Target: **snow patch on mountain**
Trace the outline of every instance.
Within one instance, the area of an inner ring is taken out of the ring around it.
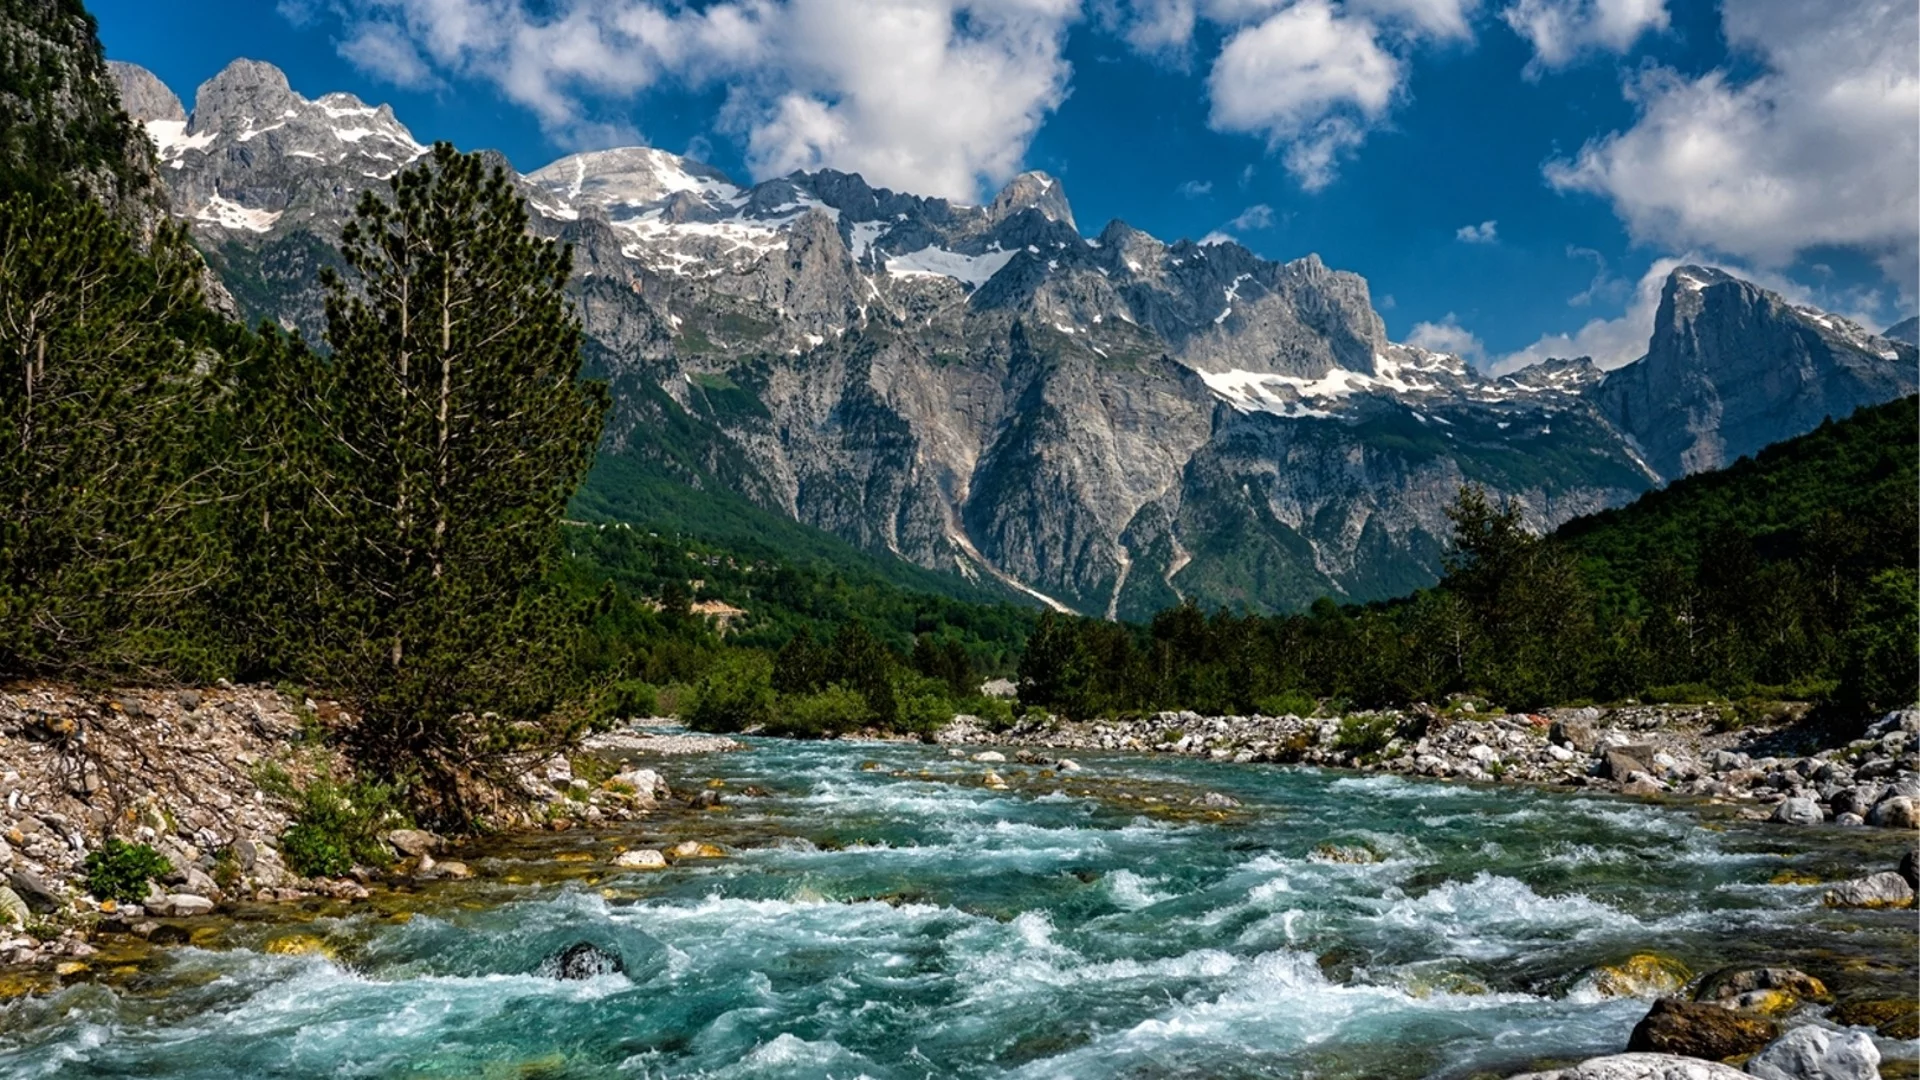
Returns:
[[[969,256],[930,245],[918,251],[888,258],[885,263],[888,274],[903,277],[945,277],[960,281],[974,288],[982,286],[1009,263],[1018,252],[991,250],[980,255]]]

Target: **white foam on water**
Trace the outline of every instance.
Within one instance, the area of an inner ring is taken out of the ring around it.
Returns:
[[[1173,898],[1173,893],[1156,891],[1150,886],[1162,883],[1165,878],[1147,878],[1126,869],[1119,869],[1106,874],[1104,883],[1109,896],[1117,906],[1127,910],[1137,910]]]

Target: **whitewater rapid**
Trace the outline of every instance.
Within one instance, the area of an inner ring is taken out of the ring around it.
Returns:
[[[1816,886],[1771,884],[1782,871],[1846,877],[1895,841],[1863,830],[1793,829],[1626,801],[1260,766],[1118,756],[1085,759],[1086,773],[1044,778],[1036,768],[997,764],[1011,790],[983,787],[984,766],[927,746],[756,742],[750,751],[675,763],[676,791],[721,781],[726,810],[683,812],[628,828],[499,842],[468,856],[480,879],[421,895],[382,895],[371,911],[323,916],[298,930],[322,938],[333,955],[272,955],[264,946],[288,927],[269,921],[235,923],[213,947],[173,949],[132,977],[0,1006],[0,1077],[273,1077],[1455,1077],[1618,1051],[1647,1004],[1596,994],[1591,970],[1651,949],[1703,970],[1740,962],[1793,963],[1825,977],[1913,985],[1915,940],[1911,916],[1822,910]],[[620,953],[628,973],[563,983],[532,974],[543,956],[582,939]],[[618,848],[717,841],[731,856],[649,873],[617,873],[607,864]],[[1193,804],[1214,791],[1241,805],[1216,812]],[[539,872],[567,854],[568,880]]]

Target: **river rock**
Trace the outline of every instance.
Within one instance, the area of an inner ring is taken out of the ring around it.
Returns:
[[[1871,1037],[1860,1031],[1837,1032],[1814,1026],[1803,1026],[1791,1030],[1756,1054],[1746,1065],[1748,1073],[1763,1080],[1879,1080],[1880,1054]]]
[[[0,886],[0,926],[10,926],[23,929],[31,918],[31,913],[26,903],[14,890],[6,886]]]
[[[688,840],[675,845],[668,853],[676,860],[696,858],[723,858],[727,855],[724,849],[710,843]]]
[[[1516,1076],[1511,1080],[1752,1080],[1747,1074],[1726,1065],[1690,1057],[1648,1053],[1629,1053],[1593,1059],[1565,1069]]]
[[[652,849],[635,849],[620,854],[613,861],[615,866],[625,869],[665,869],[668,864],[663,852]]]
[[[579,942],[549,956],[542,961],[536,973],[541,976],[566,981],[581,981],[604,975],[625,974],[626,970],[623,959],[617,954],[585,942]]]
[[[1903,855],[1899,864],[1898,872],[1908,883],[1910,887],[1920,890],[1920,847],[1910,847]]]
[[[1644,744],[1629,744],[1605,749],[1601,753],[1602,776],[1624,782],[1635,772],[1651,774],[1650,762],[1653,756],[1653,748]]]
[[[1592,978],[1595,991],[1607,998],[1638,997],[1652,999],[1681,990],[1692,977],[1691,969],[1677,959],[1653,953],[1638,953],[1619,963],[1602,966],[1594,971]]]
[[[1550,730],[1551,741],[1583,754],[1592,754],[1597,740],[1594,723],[1598,716],[1598,710],[1583,709],[1555,720]]]
[[[1754,968],[1722,968],[1705,976],[1695,994],[1695,1001],[1726,1004],[1757,991],[1781,991],[1803,999],[1824,999],[1829,996],[1827,988],[1821,980],[1798,969],[1786,967],[1758,967]]]
[[[1778,1025],[1769,1020],[1740,1014],[1718,1005],[1664,998],[1655,1002],[1648,1014],[1633,1030],[1627,1048],[1628,1052],[1675,1054],[1712,1060],[1719,1060],[1756,1051],[1771,1041],[1778,1033]]]
[[[1913,798],[1902,795],[1890,795],[1875,804],[1867,816],[1868,823],[1880,827],[1902,829],[1912,829],[1920,827],[1920,809]]]
[[[997,751],[988,750],[972,754],[972,761],[983,763],[1004,763],[1007,759],[1004,754]]]
[[[634,768],[622,771],[609,780],[607,784],[628,788],[633,792],[636,802],[649,806],[672,797],[665,780],[655,770]]]
[[[7,880],[12,889],[33,912],[50,913],[60,910],[65,904],[64,898],[51,886],[31,872],[21,868],[7,873]]]
[[[1915,899],[1915,888],[1898,872],[1881,872],[1862,878],[1841,882],[1824,895],[1824,902],[1832,907],[1867,908],[1872,909],[1911,907]]]
[[[1770,819],[1775,822],[1799,825],[1814,825],[1822,823],[1825,818],[1817,801],[1807,797],[1791,797],[1781,802],[1775,809]]]
[[[403,856],[414,858],[419,858],[428,854],[439,847],[439,839],[431,833],[415,829],[396,829],[387,833],[384,838],[387,843]]]
[[[188,893],[175,893],[166,895],[159,901],[148,903],[148,909],[164,917],[193,917],[211,914],[216,905],[206,897]]]

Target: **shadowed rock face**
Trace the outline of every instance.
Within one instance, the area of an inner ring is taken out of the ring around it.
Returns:
[[[1706,269],[1676,271],[1647,359],[1605,377],[1587,360],[1553,361],[1505,378],[1484,377],[1455,357],[1390,342],[1363,279],[1308,257],[1276,264],[1234,244],[1166,243],[1116,220],[1092,240],[1080,236],[1062,183],[1041,173],[1021,174],[983,208],[874,188],[857,176],[822,170],[742,186],[715,169],[656,149],[625,148],[568,157],[520,178],[537,232],[575,246],[575,284],[593,368],[611,381],[617,402],[606,445],[700,488],[722,487],[863,546],[1093,615],[1139,616],[1186,597],[1262,610],[1301,608],[1322,594],[1371,600],[1434,581],[1448,528],[1443,510],[1465,480],[1520,499],[1538,529],[1629,500],[1640,491],[1913,388],[1913,351]],[[240,60],[201,89],[191,121],[150,118],[175,214],[190,221],[249,318],[271,317],[315,337],[322,331],[317,277],[355,200],[423,150],[390,111],[341,94],[307,101],[271,66]],[[133,72],[118,76],[149,112],[159,95]]]
[[[1641,445],[1650,464],[1666,478],[1724,466],[1790,434],[1812,429],[1827,417],[1843,417],[1860,408],[1915,392],[1917,352],[1911,344],[1874,335],[1844,318],[1793,305],[1776,294],[1713,269],[1692,266],[1675,269],[1665,285],[1647,357],[1608,376],[1598,396],[1604,413]]]

